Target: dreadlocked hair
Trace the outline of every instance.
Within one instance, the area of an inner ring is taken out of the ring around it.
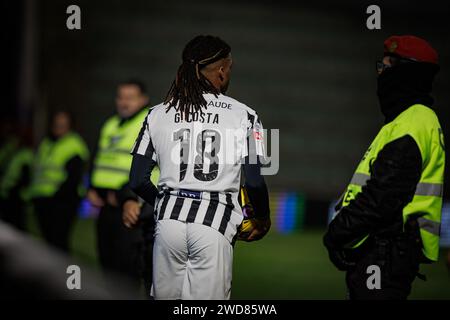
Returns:
[[[212,93],[216,96],[220,94],[220,90],[214,87],[211,82],[199,71],[204,67],[221,59],[227,57],[231,51],[230,46],[218,37],[201,35],[196,37],[187,43],[182,54],[182,63],[179,67],[174,81],[173,81],[165,99],[164,104],[168,104],[166,111],[167,112],[172,108],[186,116],[190,113],[203,112],[202,109],[207,107],[207,103],[203,96],[203,93]]]

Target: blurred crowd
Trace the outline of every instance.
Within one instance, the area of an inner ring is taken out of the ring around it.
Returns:
[[[130,152],[148,111],[147,107],[148,99],[145,85],[138,80],[130,80],[118,84],[117,90],[115,114],[106,120],[99,129],[97,147],[90,153],[84,139],[76,130],[73,117],[68,111],[58,110],[51,115],[47,132],[44,138],[34,142],[31,127],[19,125],[13,118],[2,118],[0,128],[0,219],[22,231],[28,231],[28,216],[34,215],[41,235],[48,245],[66,254],[71,254],[71,234],[78,215],[80,204],[83,199],[99,212],[96,222],[96,250],[99,263],[105,272],[114,272],[125,276],[134,281],[136,290],[141,290],[144,286],[147,293],[151,285],[151,269],[153,214],[153,209],[146,206],[128,187],[129,171],[132,159]],[[135,228],[127,228],[123,222],[123,216],[128,211],[139,212],[140,221]],[[159,172],[151,175],[156,185]]]

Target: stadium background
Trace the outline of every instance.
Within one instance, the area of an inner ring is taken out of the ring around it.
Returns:
[[[391,34],[414,34],[429,40],[440,54],[441,71],[436,80],[434,94],[444,130],[447,137],[450,111],[450,44],[448,40],[450,10],[440,2],[428,1],[426,6],[407,1],[397,1],[393,4],[368,1],[333,2],[329,0],[306,4],[290,1],[217,1],[145,0],[96,2],[88,1],[3,1],[3,9],[12,13],[2,18],[2,32],[6,41],[4,67],[8,79],[1,116],[18,115],[22,123],[32,123],[36,142],[45,134],[48,117],[52,111],[64,108],[74,112],[78,130],[93,150],[100,125],[114,110],[115,87],[118,82],[133,77],[142,78],[148,87],[151,103],[156,104],[162,100],[174,76],[184,44],[196,34],[216,34],[229,42],[233,50],[234,68],[229,94],[257,110],[266,128],[280,128],[280,169],[277,175],[267,178],[271,193],[274,228],[265,241],[249,244],[240,243],[236,246],[233,298],[343,298],[345,294],[343,275],[335,270],[328,261],[321,239],[329,214],[329,208],[348,182],[358,161],[382,123],[375,93],[376,82],[375,61],[382,53],[382,41]],[[449,275],[443,258],[438,264],[423,269],[429,278],[429,282],[416,281],[412,297],[421,298],[450,298]],[[95,235],[92,217],[83,217],[77,224],[72,240],[75,254],[95,267]],[[365,27],[367,5],[378,4],[382,7],[382,30],[370,31]],[[81,6],[82,30],[72,32],[66,28],[66,9],[71,3]],[[38,234],[31,214],[30,227],[33,233]]]

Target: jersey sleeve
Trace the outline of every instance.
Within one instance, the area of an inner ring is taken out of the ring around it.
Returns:
[[[254,157],[255,164],[258,157],[265,158],[265,153],[264,132],[262,123],[260,119],[256,113],[247,112],[247,122],[245,146],[243,151],[242,158],[249,157],[251,161]]]
[[[150,130],[150,124],[149,126],[150,119],[151,109],[148,114],[144,121],[140,131],[130,153],[133,155],[141,155],[153,160],[155,160],[155,153],[154,148],[151,137]]]

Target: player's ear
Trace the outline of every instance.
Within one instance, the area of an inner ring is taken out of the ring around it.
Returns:
[[[222,81],[224,81],[224,67],[222,66],[220,66],[218,72],[219,70],[219,79]]]

